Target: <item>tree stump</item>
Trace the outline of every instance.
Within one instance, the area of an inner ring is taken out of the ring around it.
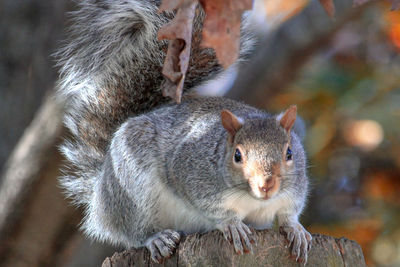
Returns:
[[[225,240],[220,232],[215,231],[205,234],[195,234],[187,236],[180,244],[174,256],[167,260],[161,264],[156,264],[151,261],[149,253],[146,249],[142,248],[116,253],[111,257],[106,258],[101,267],[144,266],[253,266],[304,266],[296,261],[290,256],[285,237],[274,230],[255,231],[255,237],[257,241],[257,245],[253,248],[253,254],[237,255],[234,251],[232,245]],[[313,234],[312,248],[311,248],[306,266],[350,266],[348,267],[366,266],[361,247],[354,241],[343,238],[336,238],[319,234]]]

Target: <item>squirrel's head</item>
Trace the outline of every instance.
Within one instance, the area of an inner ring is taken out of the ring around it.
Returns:
[[[229,174],[234,182],[233,187],[246,188],[252,196],[258,199],[270,199],[278,193],[284,183],[284,179],[288,179],[294,175],[295,169],[294,165],[295,155],[295,151],[292,151],[290,132],[295,122],[296,118],[297,108],[293,105],[284,112],[278,115],[265,118],[261,116],[244,120],[226,109],[221,112],[221,118],[222,124],[228,133],[227,158],[226,162],[230,173]]]

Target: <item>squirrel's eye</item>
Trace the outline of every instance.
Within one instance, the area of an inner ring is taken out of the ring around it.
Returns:
[[[286,157],[286,161],[288,161],[292,160],[292,152],[290,148],[290,147],[287,148]]]
[[[239,149],[236,149],[234,156],[234,160],[237,164],[238,163],[242,162],[242,157],[241,153]]]

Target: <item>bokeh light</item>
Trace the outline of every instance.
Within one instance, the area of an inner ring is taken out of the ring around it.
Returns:
[[[348,122],[344,128],[343,135],[346,141],[350,144],[358,147],[366,151],[374,150],[382,141],[384,136],[384,132],[382,127],[377,121],[371,120],[358,120],[356,121],[352,121]]]

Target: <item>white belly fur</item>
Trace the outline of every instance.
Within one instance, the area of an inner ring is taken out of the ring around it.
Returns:
[[[161,217],[160,224],[159,226],[165,229],[172,229],[185,232],[187,234],[209,231],[215,229],[215,225],[200,213],[194,208],[180,199],[171,192],[165,187],[159,194],[158,210]]]
[[[177,197],[166,188],[164,188],[160,190],[159,199],[159,214],[161,219],[159,226],[165,229],[173,229],[182,231],[188,234],[199,232],[204,232],[216,229],[216,225],[201,214],[201,213]],[[242,196],[244,195],[239,193],[237,194],[230,194],[224,198],[223,205],[224,208],[233,211],[247,224],[256,229],[265,229],[270,227],[274,220],[278,210],[290,207],[291,203],[290,198],[289,198],[283,194],[277,196],[269,200],[258,200],[248,195]]]
[[[267,200],[260,200],[256,199],[249,195],[244,196],[239,193],[235,194],[230,194],[224,198],[224,208],[232,210],[247,224],[257,229],[265,229],[270,227],[274,220],[277,212],[281,209],[285,209],[286,207],[290,207],[291,201],[285,195],[281,194],[271,199]]]

